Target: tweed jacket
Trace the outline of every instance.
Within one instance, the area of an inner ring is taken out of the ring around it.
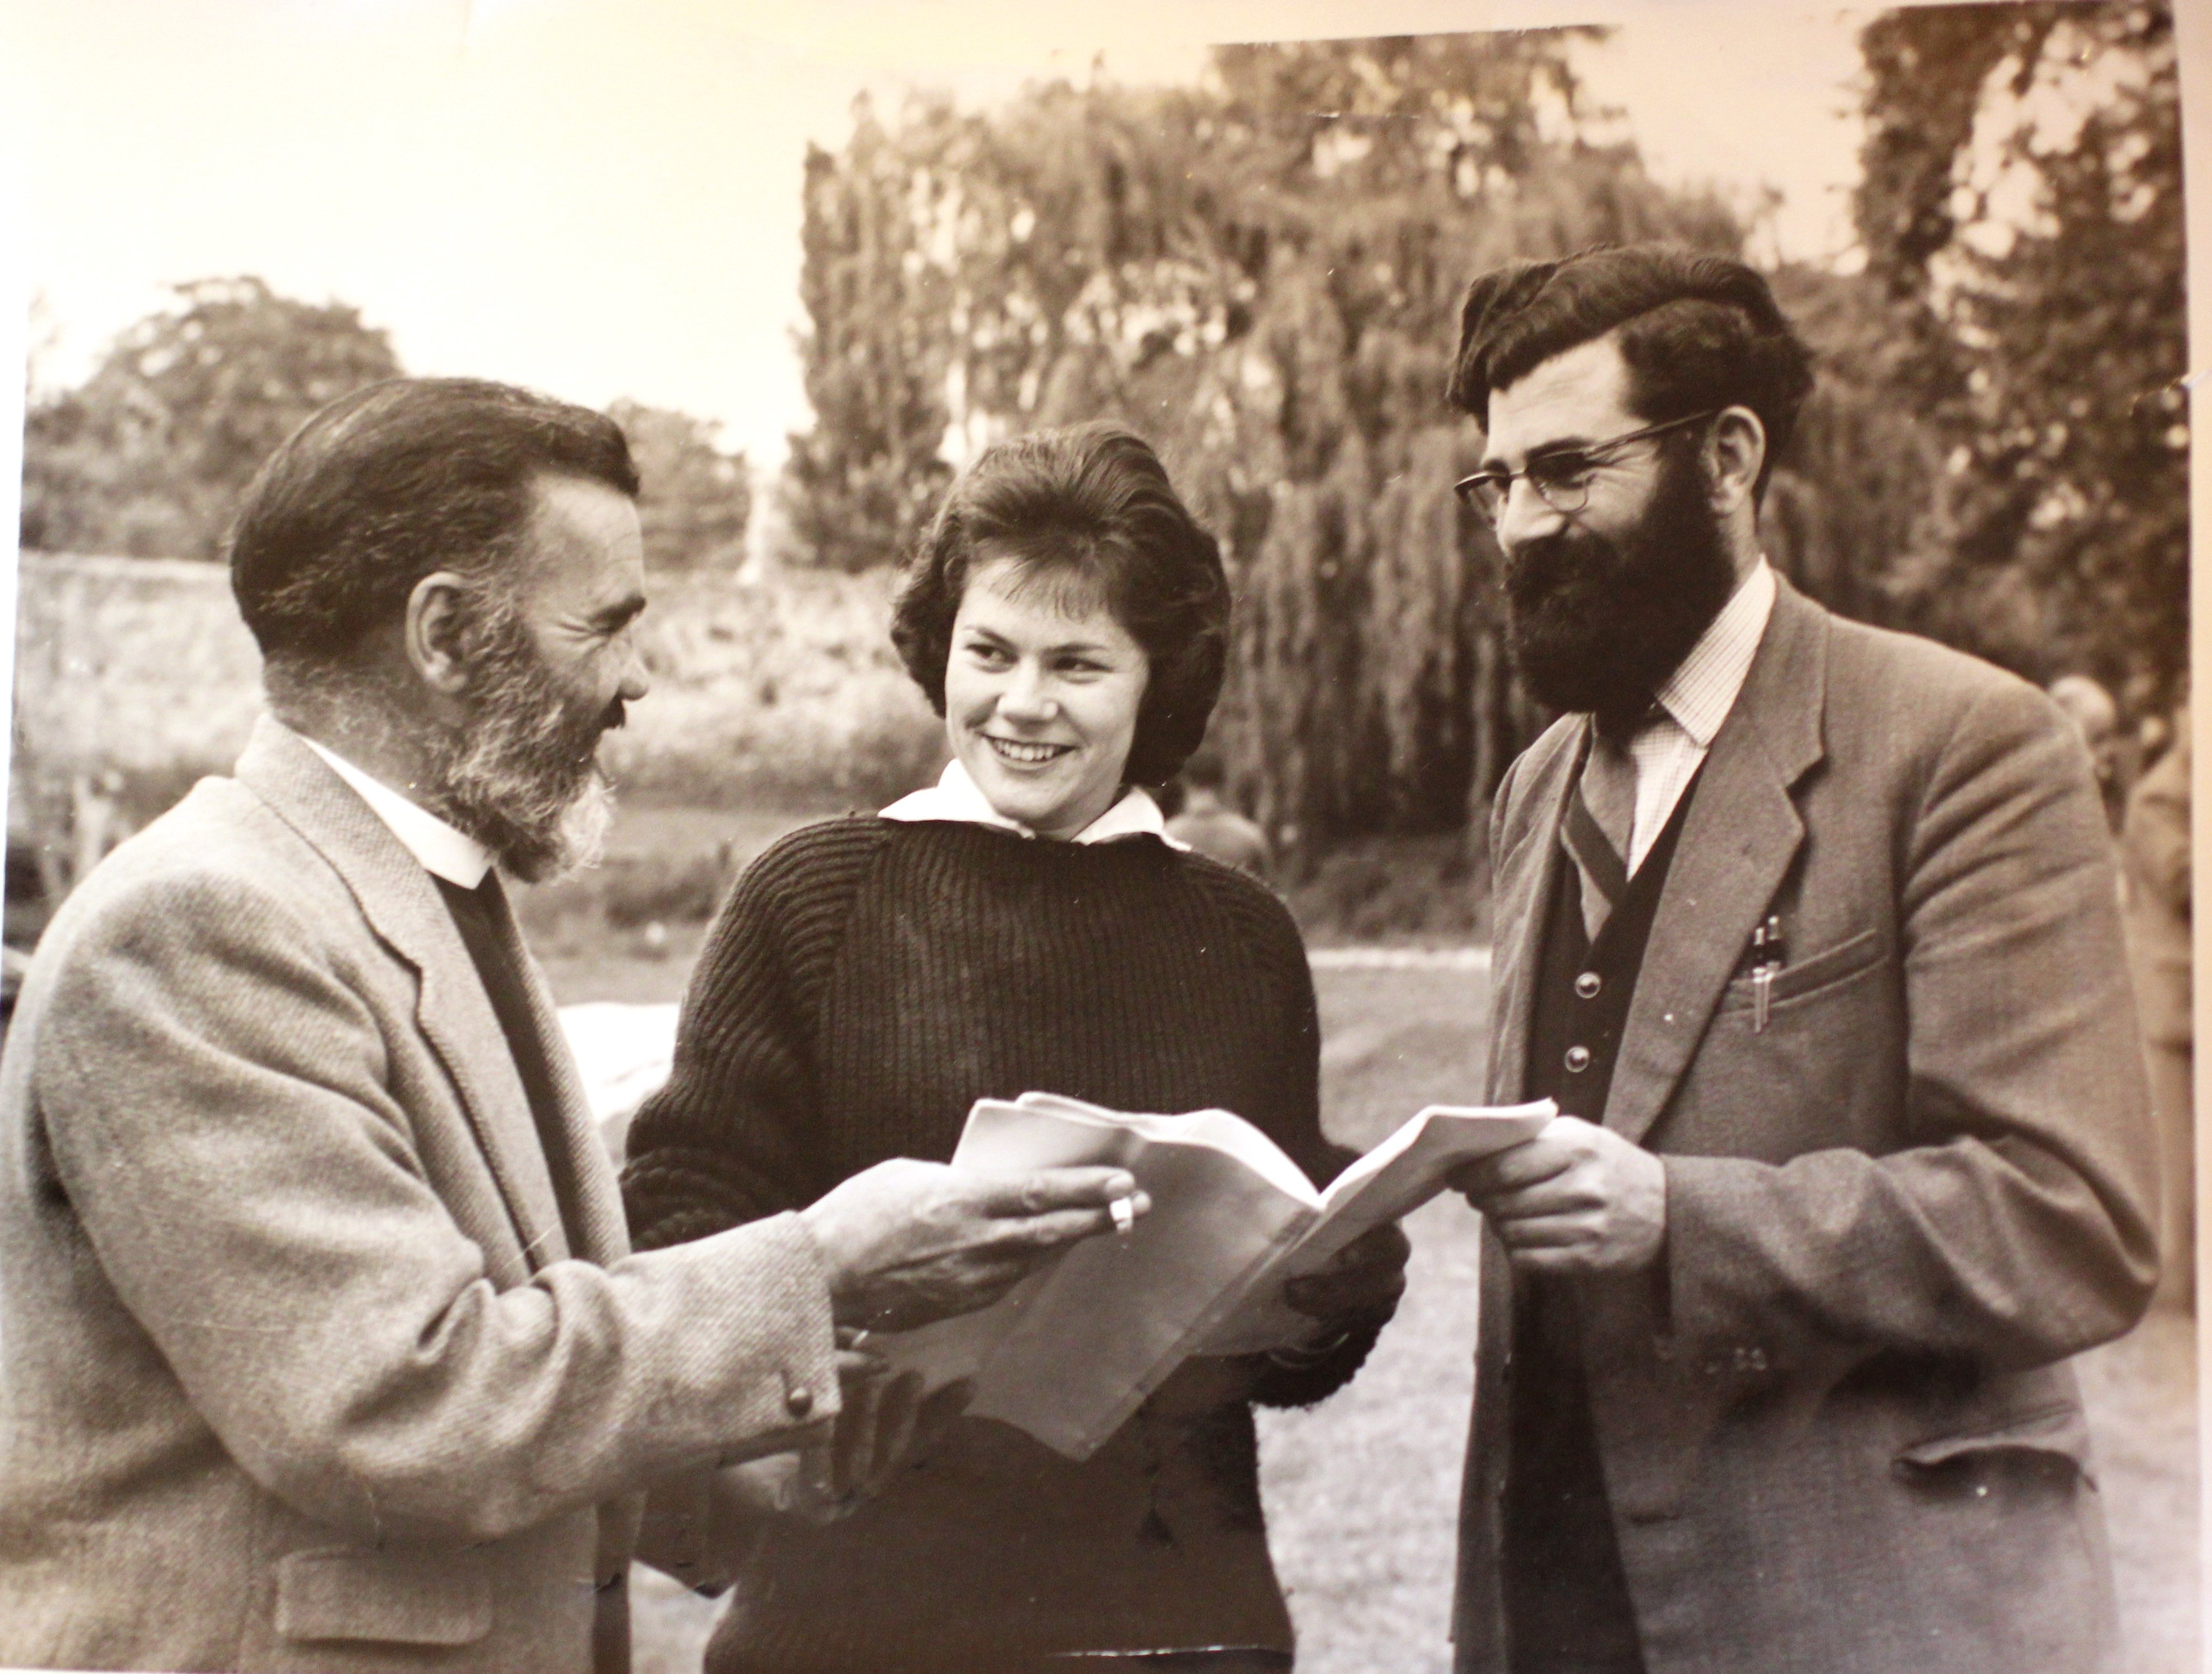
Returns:
[[[710,1467],[809,1435],[838,1405],[829,1296],[818,1251],[790,1216],[663,1252],[629,1254],[616,1186],[534,965],[532,1004],[554,1060],[561,1131],[542,1140],[496,1016],[431,876],[299,737],[264,719],[231,779],[212,779],[104,861],[57,914],[25,982],[0,1075],[0,1665],[103,1669],[575,1671],[627,1665],[625,1581],[647,1487],[665,1485],[663,1526],[703,1563],[717,1507]],[[574,1183],[565,1220],[547,1158],[556,1146]]]
[[[2114,1665],[2110,1566],[2070,1356],[2126,1331],[2147,1304],[2154,1276],[2154,1161],[2104,819],[2085,751],[2053,707],[2027,684],[1953,651],[1835,618],[1784,585],[1738,701],[1711,745],[1668,873],[1620,1047],[1603,1122],[1661,1155],[1666,1173],[1667,1238],[1657,1271],[1575,1287],[1594,1430],[1650,1674],[2073,1671]],[[1502,1101],[1522,1092],[1545,906],[1561,861],[1558,831],[1587,738],[1587,718],[1558,722],[1510,768],[1493,808],[1496,942],[1489,1095]],[[1512,1283],[1501,1245],[1486,1234],[1474,1420],[1462,1504],[1455,1646],[1460,1674],[1508,1667],[1498,1572]],[[1788,953],[1760,1028],[1747,951],[1768,914],[1782,917]]]

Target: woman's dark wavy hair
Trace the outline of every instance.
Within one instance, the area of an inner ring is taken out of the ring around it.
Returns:
[[[1184,507],[1153,450],[1138,435],[1113,423],[1097,422],[1029,434],[988,448],[955,483],[914,557],[895,605],[891,637],[912,676],[941,717],[953,623],[981,549],[1015,558],[1032,571],[1061,570],[1097,583],[1113,615],[1146,654],[1149,670],[1124,777],[1128,782],[1159,785],[1173,776],[1200,743],[1223,682],[1230,612],[1229,591],[1218,543]]]
[[[1812,385],[1809,353],[1780,312],[1763,276],[1741,262],[1664,245],[1596,247],[1559,260],[1513,263],[1474,279],[1463,297],[1460,343],[1447,393],[1450,402],[1485,424],[1492,391],[1510,385],[1557,355],[1615,331],[1630,376],[1629,400],[1637,415],[1654,423],[1731,404],[1746,406],[1758,415],[1766,433],[1766,453],[1754,490],[1759,498],[1792,434],[1799,409]]]

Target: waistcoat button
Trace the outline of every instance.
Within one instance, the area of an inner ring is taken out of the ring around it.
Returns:
[[[1575,992],[1580,997],[1587,999],[1595,997],[1601,991],[1602,985],[1601,977],[1595,972],[1585,971],[1576,977],[1574,983]]]
[[[1591,1060],[1591,1054],[1586,1047],[1577,1045],[1570,1047],[1565,1054],[1565,1066],[1570,1073],[1579,1073],[1587,1069]]]

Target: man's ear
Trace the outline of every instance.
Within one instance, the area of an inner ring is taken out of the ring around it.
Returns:
[[[1753,490],[1765,460],[1766,442],[1763,424],[1755,413],[1743,405],[1732,405],[1723,409],[1715,421],[1711,440],[1711,491],[1715,510],[1724,516],[1752,504]]]
[[[422,578],[410,591],[403,623],[403,644],[407,659],[424,684],[447,697],[461,697],[471,682],[466,642],[470,595],[476,590],[462,576],[449,571],[436,571]]]

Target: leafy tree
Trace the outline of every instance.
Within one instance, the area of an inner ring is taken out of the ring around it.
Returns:
[[[179,304],[125,331],[82,387],[34,402],[27,413],[21,539],[26,545],[52,549],[203,558],[217,557],[237,496],[264,458],[307,415],[331,399],[400,371],[385,331],[363,325],[357,309],[340,304],[313,305],[277,295],[259,278],[204,279],[174,288]]]
[[[656,571],[730,571],[741,563],[752,494],[744,453],[724,452],[718,444],[719,422],[629,401],[617,401],[608,411],[625,434],[643,485],[639,504],[647,564]]]
[[[794,530],[814,530],[823,562],[890,559],[905,548],[952,459],[1021,428],[1116,415],[1153,440],[1199,513],[1224,537],[1240,602],[1230,685],[1215,728],[1235,779],[1267,823],[1310,847],[1358,831],[1456,828],[1484,798],[1536,718],[1511,688],[1500,649],[1493,546],[1450,496],[1469,428],[1442,400],[1462,287],[1474,271],[1517,255],[1557,255],[1599,240],[1666,237],[1727,251],[1741,246],[1738,225],[1710,199],[1660,190],[1630,148],[1591,143],[1560,31],[1222,48],[1201,86],[1159,90],[1051,84],[984,115],[917,101],[890,128],[866,118],[846,153],[809,161],[806,302],[815,321],[809,372],[836,381],[788,481]],[[901,506],[855,491],[885,477],[927,494]]]
[[[2185,300],[2178,81],[2172,17],[2162,3],[1932,7],[1888,13],[1863,32],[1869,135],[1856,212],[1890,343],[1882,379],[1936,460],[1924,509],[1882,580],[1897,618],[2042,677],[2085,669],[2143,708],[2170,703],[2185,670],[2187,559]]]

